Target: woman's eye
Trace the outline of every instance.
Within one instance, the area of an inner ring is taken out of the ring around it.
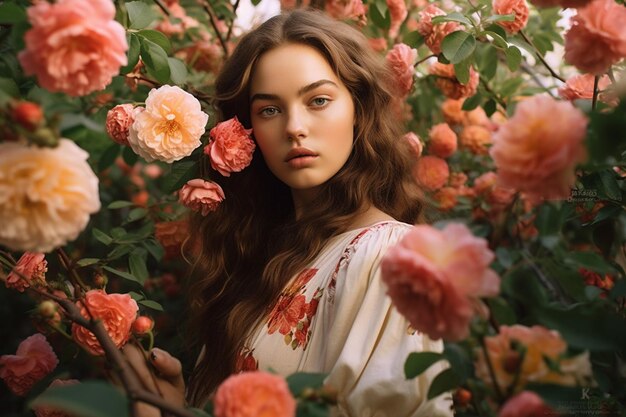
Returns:
[[[312,104],[318,107],[322,107],[326,105],[329,101],[329,99],[327,98],[321,97],[317,97],[312,100]]]
[[[260,113],[263,116],[272,116],[278,113],[278,109],[274,107],[269,107],[262,109]]]

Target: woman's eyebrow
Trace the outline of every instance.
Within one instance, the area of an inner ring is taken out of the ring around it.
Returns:
[[[318,87],[326,84],[330,84],[338,88],[338,86],[335,82],[326,79],[322,79],[307,85],[299,89],[297,93],[298,96],[301,96]],[[278,100],[279,96],[274,94],[260,93],[256,93],[251,97],[250,102],[251,103],[256,100]]]

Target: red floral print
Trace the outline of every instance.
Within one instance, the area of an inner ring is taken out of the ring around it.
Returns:
[[[236,372],[245,372],[254,371],[258,370],[259,366],[258,362],[253,355],[254,349],[250,350],[249,348],[244,347],[238,355],[236,362],[235,368]]]
[[[295,327],[300,320],[304,317],[306,310],[306,301],[304,295],[298,295],[294,297],[285,296],[281,295],[280,299],[270,314],[270,318],[268,322],[268,333],[273,334],[277,330],[284,335],[290,332],[291,328]]]

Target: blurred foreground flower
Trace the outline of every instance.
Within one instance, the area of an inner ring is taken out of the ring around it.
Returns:
[[[251,162],[255,148],[255,144],[250,136],[253,130],[246,130],[236,117],[219,123],[211,129],[210,134],[211,141],[204,149],[204,153],[210,157],[211,167],[216,170],[222,175],[228,177],[233,172],[239,172],[248,166]]]
[[[26,395],[37,382],[54,370],[58,363],[58,359],[52,348],[43,334],[37,333],[27,338],[20,343],[15,355],[4,355],[0,357],[0,376],[15,395],[22,396]]]
[[[16,265],[6,278],[6,286],[9,288],[14,288],[21,292],[32,285],[36,286],[45,284],[45,274],[47,271],[47,262],[43,253],[38,253],[26,252],[21,256]]]
[[[41,148],[15,143],[0,143],[0,234],[0,243],[15,251],[28,251],[47,252],[76,238],[88,223],[90,215],[98,211],[100,207],[98,188],[98,179],[87,162],[88,154],[69,139],[61,139],[57,148]]]
[[[73,417],[74,415],[65,412],[48,406],[42,406],[38,407],[35,407],[33,411],[37,417]],[[48,388],[63,386],[74,385],[80,383],[80,381],[75,379],[66,379],[68,380],[55,379],[49,386]]]
[[[509,399],[499,411],[498,417],[525,417],[548,416],[556,417],[560,414],[544,403],[544,402],[539,395],[531,391],[524,391]]]
[[[426,334],[431,338],[457,341],[467,337],[469,330],[469,323],[474,314],[475,306],[479,297],[496,296],[499,292],[500,278],[489,266],[494,258],[493,252],[488,248],[486,240],[473,236],[468,228],[462,224],[449,224],[442,231],[427,225],[416,225],[398,244],[390,248],[381,263],[382,279],[388,287],[388,293],[399,312],[407,318],[413,328]]]

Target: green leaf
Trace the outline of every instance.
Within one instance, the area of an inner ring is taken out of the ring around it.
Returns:
[[[137,64],[139,60],[140,50],[140,41],[138,37],[133,33],[128,32],[127,35],[127,40],[129,47],[127,54],[128,64],[120,69],[120,74],[123,75],[130,73],[134,69]]]
[[[77,261],[77,265],[81,267],[92,265],[97,263],[101,260],[97,258],[84,258]]]
[[[472,360],[465,347],[456,343],[446,342],[444,345],[443,355],[450,365],[451,368],[455,370],[460,379],[460,383],[464,383],[473,373],[473,367]]]
[[[155,301],[151,300],[141,300],[137,303],[148,308],[158,311],[164,311],[162,305]]]
[[[113,143],[104,151],[98,160],[98,171],[101,172],[108,168],[112,165],[119,154],[120,150],[120,145]]]
[[[485,23],[493,23],[503,21],[514,21],[515,19],[515,14],[507,14],[505,15],[495,15],[489,16],[486,20],[485,18]]]
[[[171,80],[174,84],[181,85],[185,83],[187,78],[188,73],[187,68],[184,62],[176,58],[168,57],[168,62],[170,69],[170,76]]]
[[[612,170],[605,170],[597,172],[598,177],[597,186],[600,192],[598,193],[601,197],[605,196],[613,200],[618,201],[622,201],[621,194],[621,190],[619,185],[617,181],[617,174]]]
[[[439,360],[443,359],[443,355],[440,353],[423,351],[425,352],[413,352],[409,354],[405,362],[404,367],[404,371],[406,379],[413,379],[421,374],[432,365]]]
[[[373,23],[379,28],[384,30],[388,30],[390,26],[391,22],[390,14],[388,8],[381,12],[380,7],[369,7],[369,15]]]
[[[436,16],[432,18],[432,24],[438,24],[446,22],[459,22],[464,24],[468,26],[472,26],[472,22],[465,16],[458,12],[452,12],[445,16]]]
[[[543,236],[548,235],[554,235],[558,233],[561,227],[560,221],[560,217],[558,209],[552,204],[547,203],[540,206],[538,210],[537,215],[535,219],[535,226],[537,227],[539,234]]]
[[[96,228],[92,228],[92,233],[95,238],[102,243],[107,246],[111,244],[113,241],[113,239],[105,233],[100,230]]]
[[[512,325],[517,323],[517,318],[514,310],[509,305],[504,298],[500,297],[496,297],[487,299],[487,303],[492,314],[496,322],[501,325]]]
[[[16,98],[20,96],[19,88],[13,79],[5,78],[0,78],[0,106],[3,106],[10,102],[14,98]]]
[[[455,75],[458,81],[462,84],[468,84],[470,77],[470,63],[471,57],[468,59],[460,62],[454,65]]]
[[[491,45],[487,45],[486,50],[481,59],[479,69],[481,73],[481,76],[488,80],[492,79],[496,75],[498,63],[498,56],[497,49]]]
[[[413,48],[418,48],[422,45],[424,44],[425,38],[417,31],[412,31],[403,37],[403,43],[404,43]]]
[[[615,271],[610,265],[602,256],[592,252],[573,252],[565,255],[565,259],[564,260],[565,264],[575,269],[582,268],[591,270],[601,274],[614,273]]]
[[[123,149],[122,154],[123,159],[125,163],[131,167],[134,166],[138,159],[138,155],[133,151],[131,147],[127,146],[126,145]]]
[[[521,265],[509,271],[502,277],[501,284],[501,290],[503,294],[513,299],[518,300],[530,309],[538,308],[547,303],[548,297],[546,289],[541,285],[534,269],[528,265]]]
[[[147,261],[147,253],[145,249],[141,248],[137,248],[130,254],[128,263],[130,272],[142,285],[149,276],[149,275],[146,263]]]
[[[524,80],[520,77],[511,78],[506,80],[502,85],[500,89],[500,93],[504,96],[510,96],[514,95],[521,85],[523,84]]]
[[[53,387],[46,390],[29,404],[30,408],[47,406],[69,413],[73,415],[84,417],[129,417],[129,405],[128,400],[117,387],[102,381],[84,381],[77,384]]]
[[[466,111],[470,111],[476,108],[481,102],[483,98],[481,94],[480,93],[476,93],[475,95],[469,98],[464,101],[462,106],[462,110]]]
[[[491,117],[491,115],[493,115],[497,109],[497,104],[495,100],[493,99],[489,99],[483,106],[483,108],[487,116]]]
[[[438,374],[432,381],[428,391],[427,397],[429,400],[447,391],[451,390],[459,385],[459,378],[455,371],[451,368],[447,368],[447,369]]]
[[[21,7],[14,3],[7,2],[0,4],[0,24],[10,25],[27,21],[27,15],[25,9]]]
[[[131,281],[136,282],[141,284],[141,282],[134,276],[127,272],[118,270],[114,268],[107,266],[103,266],[103,270],[104,269],[118,276]]]
[[[169,193],[173,192],[181,188],[189,180],[197,177],[199,166],[197,161],[190,161],[188,160],[172,163],[170,174],[166,176],[163,186],[164,192]]]
[[[497,47],[504,49],[508,48],[508,44],[506,40],[499,34],[493,31],[486,31],[485,33],[490,36],[493,40],[493,44]]]
[[[149,252],[156,261],[161,261],[164,255],[164,250],[161,244],[156,240],[152,239],[153,240],[145,240],[141,242],[142,246]]]
[[[441,46],[443,54],[453,65],[461,62],[470,56],[474,52],[476,45],[476,40],[472,34],[462,31],[456,31],[447,35],[443,40]]]
[[[111,203],[106,207],[109,209],[116,209],[123,208],[127,207],[134,206],[134,203],[127,201],[119,200]]]
[[[518,69],[521,63],[522,57],[521,51],[517,47],[513,46],[509,46],[506,50],[506,59],[507,65],[510,71],[514,72]]]
[[[134,246],[124,244],[126,245],[120,245],[116,247],[106,255],[109,260],[114,260],[119,258],[128,254],[134,250]]]
[[[129,291],[128,294],[133,300],[138,301],[145,299],[145,297],[144,295],[133,291]]]
[[[319,373],[314,373],[298,372],[287,376],[286,381],[292,394],[295,396],[299,396],[304,389],[308,387],[315,389],[322,387],[327,374]]]
[[[148,210],[144,208],[139,207],[130,211],[128,216],[127,217],[127,222],[132,222],[143,218],[148,214]]]
[[[149,40],[160,46],[167,54],[170,54],[172,50],[172,46],[170,41],[164,33],[155,30],[145,29],[138,32],[137,31],[137,35],[144,38]]]
[[[170,69],[167,54],[163,48],[150,40],[143,38],[141,41],[141,56],[145,62],[146,68],[152,76],[153,76],[160,82],[164,84],[168,82],[170,77]]]
[[[125,4],[128,14],[130,22],[130,29],[142,29],[146,27],[152,23],[156,18],[156,14],[152,8],[147,4],[143,2],[139,1],[134,1]]]

